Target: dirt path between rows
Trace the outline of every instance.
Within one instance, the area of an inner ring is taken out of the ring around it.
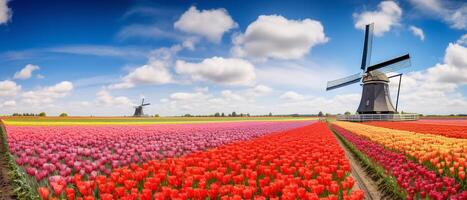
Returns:
[[[9,171],[6,155],[8,151],[7,147],[4,144],[3,137],[1,137],[1,135],[6,134],[4,126],[2,121],[0,119],[0,172],[0,200],[7,200],[16,199],[13,192],[12,182],[11,178],[8,173]]]
[[[335,136],[336,139],[341,147],[345,152],[346,157],[349,161],[351,168],[351,175],[357,183],[354,187],[354,189],[359,189],[365,192],[365,199],[370,200],[375,200],[386,199],[381,193],[378,189],[377,184],[376,182],[372,180],[370,176],[369,177],[360,164],[360,163],[357,159],[341,141]]]

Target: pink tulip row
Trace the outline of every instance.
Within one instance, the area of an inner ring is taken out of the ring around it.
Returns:
[[[111,169],[136,163],[157,159],[180,156],[237,141],[247,140],[267,134],[295,128],[309,124],[312,122],[253,122],[231,123],[199,124],[169,125],[134,126],[57,126],[41,127],[7,126],[7,135],[11,153],[16,156],[16,163],[24,168],[26,173],[33,177],[39,182],[50,176],[57,175],[63,176],[68,183],[72,181],[72,175],[78,173],[93,179],[100,174],[111,174]]]
[[[408,159],[404,154],[395,152],[388,150],[383,146],[362,138],[340,127],[334,125],[333,128],[343,137],[349,142],[353,144],[356,148],[381,166],[391,175],[397,180],[398,186],[405,191],[408,199],[424,199],[427,197],[438,200],[445,199],[467,199],[467,191],[462,192],[460,189],[460,184],[456,182],[454,178],[437,176],[435,172],[427,169],[427,168]]]

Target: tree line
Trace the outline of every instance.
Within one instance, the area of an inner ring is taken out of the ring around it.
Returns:
[[[14,113],[10,116],[34,116],[41,117],[45,117],[48,115],[44,112],[39,112],[41,113]],[[66,117],[69,115],[66,113],[62,113],[58,116],[61,117]]]

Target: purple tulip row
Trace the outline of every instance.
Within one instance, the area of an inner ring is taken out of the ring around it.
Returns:
[[[347,141],[353,144],[354,147],[385,169],[387,173],[393,176],[397,181],[399,187],[405,190],[408,199],[417,199],[429,197],[431,199],[435,199],[439,200],[444,199],[467,199],[467,191],[460,192],[460,186],[453,178],[447,177],[438,177],[435,172],[427,169],[427,168],[410,160],[403,154],[388,150],[381,145],[372,142],[362,138],[340,127],[334,125],[333,128]]]
[[[161,125],[141,126],[57,126],[41,127],[7,126],[7,134],[10,152],[15,155],[17,164],[25,168],[26,173],[40,181],[49,176],[56,175],[67,177],[67,181],[71,181],[71,174],[78,173],[89,176],[92,180],[99,174],[110,174],[112,168],[148,161],[149,160],[180,156],[233,142],[246,140],[272,133],[307,125],[312,122],[300,121],[293,122],[253,122],[231,123]]]

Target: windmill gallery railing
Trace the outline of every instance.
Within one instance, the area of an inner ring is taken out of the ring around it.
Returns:
[[[356,122],[369,121],[414,121],[419,119],[419,115],[417,114],[358,114],[354,115],[339,115],[337,116],[337,120],[342,121],[352,121]]]

